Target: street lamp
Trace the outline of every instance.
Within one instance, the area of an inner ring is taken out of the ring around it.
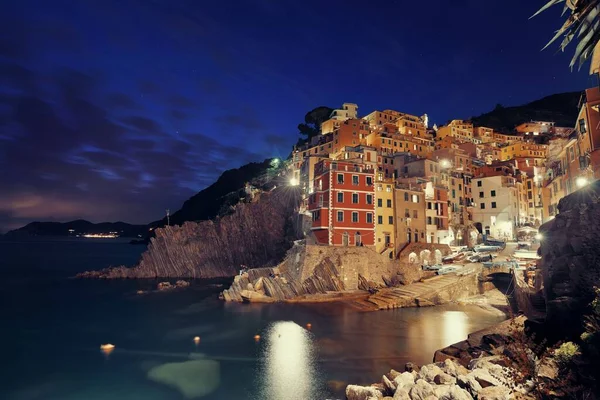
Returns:
[[[294,177],[292,177],[289,182],[290,184],[290,186],[298,186],[299,184],[299,180]]]
[[[589,183],[587,178],[582,176],[581,176],[577,178],[575,183],[578,188],[582,188],[588,184]]]
[[[451,166],[451,162],[450,161],[446,159],[442,159],[441,161],[440,159],[440,166],[443,168],[449,168]]]

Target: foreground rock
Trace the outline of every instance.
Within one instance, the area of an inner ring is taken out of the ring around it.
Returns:
[[[394,369],[382,377],[382,382],[368,386],[347,385],[346,396],[348,400],[366,400],[383,399],[404,400],[471,400],[475,399],[486,400],[505,400],[514,397],[516,393],[522,394],[527,391],[522,388],[514,388],[510,381],[511,371],[502,364],[502,359],[495,357],[484,357],[474,360],[468,369],[450,359],[422,366],[418,371],[398,373]]]
[[[539,282],[538,287],[543,287],[546,304],[545,322],[547,326],[546,330],[555,333],[558,339],[579,334],[582,329],[583,316],[589,303],[595,298],[594,288],[600,286],[600,210],[600,181],[595,181],[587,186],[561,199],[558,206],[559,214],[552,220],[541,226],[540,231],[544,237],[539,252],[542,257],[540,265],[542,271],[543,283]]]

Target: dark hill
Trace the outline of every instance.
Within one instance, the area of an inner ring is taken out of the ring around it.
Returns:
[[[556,126],[571,127],[575,125],[576,120],[578,113],[578,106],[582,93],[578,91],[551,95],[543,98],[523,105],[510,107],[505,107],[498,105],[494,110],[471,119],[475,126],[485,126],[501,132],[512,132],[515,126],[532,120],[547,121],[554,121]]]
[[[54,222],[32,222],[21,228],[8,232],[6,236],[13,235],[55,236],[73,236],[77,234],[81,234],[118,232],[120,236],[127,237],[138,237],[138,235],[146,235],[148,231],[147,225],[134,225],[121,222],[116,222],[112,223],[108,222],[94,224],[94,223],[84,220],[75,220],[66,223]],[[73,232],[69,231],[73,228]]]
[[[235,205],[243,194],[245,183],[254,181],[266,174],[270,170],[272,159],[268,159],[259,163],[248,163],[236,169],[231,169],[223,172],[216,182],[199,192],[189,199],[185,201],[181,209],[172,214],[169,222],[173,225],[179,225],[187,221],[196,221],[212,219],[219,215],[230,205]],[[160,227],[165,226],[167,221],[166,217],[149,225],[153,227]]]

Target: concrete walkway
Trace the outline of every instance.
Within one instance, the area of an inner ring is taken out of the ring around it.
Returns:
[[[380,289],[376,294],[371,295],[365,299],[351,299],[342,301],[359,311],[371,311],[398,308],[420,306],[430,306],[438,304],[436,297],[453,300],[451,295],[455,291],[464,291],[476,289],[476,276],[473,272],[472,274],[461,276],[454,274],[433,277],[425,281],[411,284],[406,286]]]

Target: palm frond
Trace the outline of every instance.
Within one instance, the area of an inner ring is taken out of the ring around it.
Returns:
[[[597,43],[600,41],[600,0],[559,0],[550,0],[530,18],[538,15],[552,6],[562,2],[566,2],[563,11],[563,16],[568,9],[570,13],[560,29],[557,30],[551,40],[544,46],[542,50],[546,49],[549,45],[553,43],[560,37],[564,37],[559,46],[559,50],[564,51],[576,36],[578,41],[573,57],[570,63],[571,70],[577,62],[580,68],[592,55]]]
[[[558,4],[565,1],[566,0],[551,0],[547,3],[529,18],[529,19],[533,18],[538,15],[542,12],[554,5]],[[564,14],[564,9],[563,12]]]

